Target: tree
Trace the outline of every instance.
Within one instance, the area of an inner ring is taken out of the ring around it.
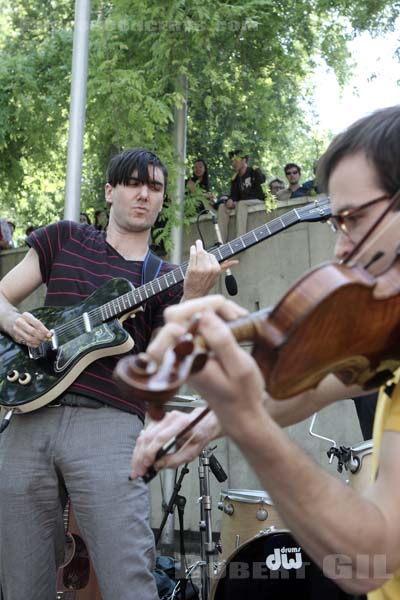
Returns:
[[[175,167],[172,138],[174,109],[183,99],[175,87],[177,73],[185,73],[189,82],[188,163],[200,156],[208,160],[215,192],[227,191],[230,174],[227,151],[241,145],[272,175],[289,155],[310,170],[313,159],[323,148],[329,136],[317,134],[314,121],[305,118],[305,100],[312,91],[308,75],[318,57],[322,56],[344,82],[348,68],[347,40],[358,32],[367,29],[378,32],[393,26],[399,7],[386,0],[292,0],[202,0],[165,0],[158,5],[136,0],[94,1],[92,7],[87,112],[82,194],[82,206],[86,210],[104,206],[104,173],[109,157],[128,146],[144,146],[157,152],[171,170],[170,190],[174,189]],[[19,223],[42,223],[61,217],[63,207],[73,25],[73,7],[71,0],[60,0],[56,3],[43,3],[38,0],[14,0],[12,7],[1,0],[2,16],[0,38],[0,209]],[[194,208],[188,200],[189,214]],[[173,215],[173,204],[167,211]],[[168,236],[167,226],[162,235]]]

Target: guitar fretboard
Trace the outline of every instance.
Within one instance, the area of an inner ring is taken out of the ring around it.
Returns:
[[[77,333],[85,331],[85,318],[89,319],[91,328],[97,326],[117,316],[127,313],[152,297],[182,282],[185,276],[189,264],[187,260],[178,267],[167,273],[100,306],[90,311],[86,315],[76,318],[67,326],[70,331],[74,329]],[[304,206],[296,208],[262,225],[227,243],[212,249],[208,252],[214,255],[218,262],[222,262],[232,257],[291,226],[302,221],[319,221],[330,217],[330,206],[329,197]],[[56,335],[64,333],[55,328]],[[62,329],[65,331],[65,325]]]
[[[327,198],[315,203],[294,209],[229,242],[209,251],[220,263],[228,259],[293,225],[304,220],[320,220],[329,216],[329,199]],[[107,303],[100,307],[102,320],[107,320],[125,312],[163,291],[183,281],[188,267],[188,260],[179,267],[118,298]],[[313,216],[310,211],[314,211]]]

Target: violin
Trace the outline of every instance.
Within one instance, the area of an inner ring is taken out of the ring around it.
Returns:
[[[237,342],[253,342],[252,354],[265,380],[266,389],[273,398],[283,400],[315,387],[329,374],[334,374],[346,385],[357,384],[366,390],[375,389],[387,381],[400,364],[400,257],[398,237],[400,213],[394,213],[389,226],[384,228],[371,242],[370,236],[392,205],[385,212],[342,264],[328,263],[315,268],[300,278],[273,308],[260,311],[228,324]],[[123,393],[128,396],[132,394],[147,404],[150,417],[159,421],[164,414],[164,406],[177,392],[190,375],[199,372],[204,366],[209,356],[206,341],[198,334],[196,318],[187,333],[165,352],[162,362],[159,366],[145,353],[124,358],[117,365],[115,376]],[[157,459],[164,455],[179,439],[173,437],[158,454]],[[390,245],[386,242],[390,233],[394,240]],[[197,418],[196,422],[209,410],[205,409]],[[156,472],[154,468],[147,480],[151,479]],[[400,193],[393,199],[398,202]]]
[[[262,310],[228,324],[237,342],[253,342],[253,356],[264,377],[267,391],[276,399],[286,399],[317,386],[324,377],[333,372],[345,385],[357,384],[366,389],[374,389],[387,380],[400,363],[400,260],[396,260],[384,274],[376,278],[363,268],[333,263],[321,265],[302,277],[284,296],[273,309]],[[161,365],[157,365],[145,354],[123,358],[117,366],[115,375],[123,392],[128,395],[133,393],[137,399],[147,402],[150,415],[155,421],[163,417],[163,405],[173,397],[190,375],[200,371],[209,357],[205,341],[196,331],[196,320],[188,332],[166,351]],[[374,295],[377,288],[389,295],[383,299]]]

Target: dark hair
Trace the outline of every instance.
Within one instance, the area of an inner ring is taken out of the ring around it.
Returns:
[[[91,220],[88,214],[86,213],[80,212],[80,217],[83,216],[86,218],[87,224],[91,225]]]
[[[153,153],[143,149],[137,148],[133,148],[122,152],[111,159],[107,169],[106,177],[108,182],[112,187],[116,187],[118,184],[127,185],[132,175],[133,171],[137,171],[138,180],[144,183],[149,183],[149,176],[148,167],[160,168],[164,176],[164,198],[166,194],[168,175],[167,169],[158,157]]]
[[[206,163],[203,158],[199,158],[194,161],[193,165],[194,167],[195,163],[200,162],[204,165],[205,171],[203,177],[202,175],[201,187],[203,187],[208,193],[209,189],[209,183],[208,168]],[[194,172],[194,168],[193,171],[193,177],[197,177]]]
[[[108,222],[108,214],[107,209],[103,208],[101,209],[97,209],[94,214],[94,227],[98,230],[104,230],[107,228]],[[99,218],[103,213],[106,217],[106,224],[104,225],[99,222]]]
[[[317,169],[317,178],[319,187],[327,192],[329,179],[335,167],[346,156],[359,152],[364,152],[367,158],[373,165],[377,172],[380,184],[385,191],[392,196],[400,187],[400,165],[399,161],[400,151],[400,105],[378,110],[369,115],[358,120],[350,126],[343,132],[335,137],[324,154],[319,161]]]
[[[285,185],[283,180],[282,180],[278,178],[275,178],[271,180],[268,185],[272,185],[270,184],[277,182],[280,184],[281,184]]]
[[[235,156],[239,156],[243,159],[249,160],[249,154],[244,154],[243,150],[241,149],[236,149],[234,150],[233,150],[228,153],[228,157],[231,159]]]
[[[301,169],[297,164],[293,163],[287,163],[284,168],[285,175],[287,171],[287,170],[292,168],[296,168],[298,171],[300,175],[301,173]]]

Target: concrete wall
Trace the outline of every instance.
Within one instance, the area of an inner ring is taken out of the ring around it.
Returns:
[[[252,311],[275,304],[295,281],[299,277],[311,267],[324,261],[332,259],[334,242],[333,235],[326,224],[316,223],[299,223],[239,255],[240,264],[233,270],[240,289],[236,301]],[[220,439],[215,454],[229,476],[225,484],[219,484],[211,474],[211,484],[213,504],[212,518],[214,531],[219,531],[222,513],[216,509],[222,489],[260,489],[260,484],[235,445],[226,439]],[[345,445],[354,445],[362,439],[353,403],[349,400],[336,406],[329,407],[320,413],[315,428],[318,433]],[[311,437],[308,432],[310,420],[289,428],[287,433],[324,468],[336,473],[334,465],[329,465],[326,453],[331,443]],[[198,459],[189,466],[190,474],[186,476],[181,493],[187,498],[185,517],[186,529],[198,531],[199,505]],[[253,229],[295,208],[307,203],[312,199],[300,199],[279,206],[274,212],[267,215],[263,207],[252,207],[249,212],[248,229]],[[161,484],[164,475],[151,483],[152,501],[152,526],[157,528],[161,521]],[[1,277],[27,253],[25,248],[0,253]],[[215,244],[215,232],[209,217],[201,217],[201,230],[207,246]],[[21,307],[31,309],[42,304],[44,289],[42,285]],[[184,236],[184,258],[188,257],[190,244],[199,237],[194,224]],[[188,400],[174,403],[186,410],[196,402]],[[215,290],[226,294],[223,278]],[[230,239],[234,238],[234,216],[230,224]],[[192,393],[187,388],[181,391],[183,395]]]
[[[6,273],[7,273],[17,264],[23,259],[27,252],[28,248],[24,247],[15,249],[3,251],[0,252],[0,278],[3,278]],[[31,310],[34,308],[42,306],[45,295],[45,286],[41,284],[41,286],[24,301],[23,301],[19,307],[21,311],[27,310]]]

